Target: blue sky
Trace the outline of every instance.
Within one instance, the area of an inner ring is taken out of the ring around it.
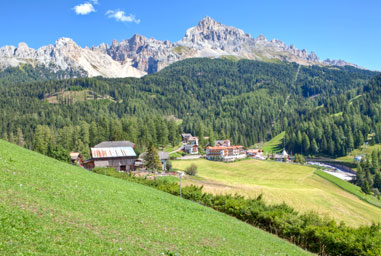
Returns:
[[[343,59],[370,69],[381,70],[381,0],[369,0],[357,1],[353,0],[309,1],[260,1],[190,0],[186,1],[162,0],[151,1],[145,0],[136,1],[122,0],[0,0],[1,7],[0,24],[0,46],[7,45],[16,45],[20,42],[26,42],[30,47],[37,48],[43,45],[54,43],[59,37],[70,37],[81,46],[88,46],[97,45],[103,42],[111,43],[113,39],[121,40],[129,38],[136,33],[162,40],[179,41],[183,36],[187,28],[197,25],[198,21],[204,17],[209,16],[224,24],[240,28],[255,37],[262,33],[268,39],[278,38],[288,44],[293,44],[300,49],[313,50],[320,58]]]

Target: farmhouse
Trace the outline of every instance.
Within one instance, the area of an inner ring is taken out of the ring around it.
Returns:
[[[238,159],[241,159],[246,158],[246,154],[243,146],[238,145],[236,146],[224,146],[210,147],[210,146],[206,148],[206,157],[208,160],[227,161],[234,161]]]
[[[199,150],[199,146],[198,142],[199,138],[197,137],[192,137],[194,136],[190,137],[189,137],[187,141],[187,144],[184,145],[184,152],[188,153],[189,154],[198,154]]]
[[[71,160],[72,163],[80,166],[84,166],[83,165],[84,162],[82,156],[79,152],[70,152],[70,156]]]
[[[129,171],[134,170],[135,161],[136,157],[134,150],[135,145],[131,142],[127,141],[107,141],[99,144],[91,148],[91,156],[93,157],[85,162],[85,168],[90,169],[97,167],[111,167],[116,169],[120,171]]]

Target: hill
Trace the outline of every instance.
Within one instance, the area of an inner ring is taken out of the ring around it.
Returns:
[[[216,162],[204,160],[185,160],[181,161],[173,161],[173,167],[183,170],[194,162],[198,167],[198,173],[197,177],[188,179],[184,182],[200,185],[203,185],[205,190],[214,193],[236,193],[253,198],[263,193],[264,202],[273,203],[280,203],[284,202],[301,212],[313,211],[323,215],[331,217],[339,221],[343,221],[349,225],[354,226],[358,226],[364,224],[368,225],[374,222],[381,222],[381,209],[367,203],[363,201],[314,173],[314,168],[297,165],[280,163],[271,161],[247,160],[230,163]]]
[[[364,156],[369,155],[375,150],[381,150],[381,144],[376,144],[372,146],[370,145],[363,145],[359,148],[352,151],[345,156],[337,158],[337,160],[353,163],[356,156]]]
[[[80,168],[66,164],[0,140],[0,255],[122,255],[176,255],[198,255],[308,255],[308,253],[276,237],[228,216],[197,204],[141,185],[89,172]]]
[[[173,140],[174,133],[178,136],[181,130],[198,136],[203,135],[218,138],[229,138],[233,143],[247,146],[266,141],[286,130],[285,142],[286,148],[290,153],[299,153],[302,148],[305,154],[345,155],[353,147],[357,147],[365,135],[374,130],[378,135],[381,128],[379,121],[379,97],[369,98],[369,95],[379,95],[376,83],[368,87],[369,81],[378,73],[349,67],[340,67],[334,68],[313,66],[308,67],[286,62],[273,63],[245,60],[232,61],[227,59],[188,59],[176,63],[157,73],[139,79],[133,78],[120,79],[86,78],[7,85],[0,88],[0,107],[2,111],[0,126],[0,134],[9,141],[14,141],[19,128],[24,136],[26,146],[36,150],[36,130],[39,125],[46,126],[51,137],[46,138],[46,144],[52,143],[52,147],[61,146],[69,150],[82,150],[102,140],[126,139],[144,144],[151,139],[158,146],[167,146],[168,139],[162,140],[167,132],[153,116],[159,116],[166,119],[170,116],[183,120],[179,129],[167,128],[172,137],[168,140],[176,146],[178,142]],[[46,104],[52,100],[52,95],[63,96],[72,90],[87,92],[100,100],[62,100],[60,104]],[[90,140],[74,136],[91,133]],[[343,112],[342,116],[331,116],[339,112]],[[363,96],[353,100],[358,94]],[[78,133],[78,126],[83,130]],[[73,131],[70,136],[67,131]]]

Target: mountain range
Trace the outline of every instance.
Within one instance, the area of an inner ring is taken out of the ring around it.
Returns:
[[[189,58],[200,57],[214,58],[225,57],[241,58],[254,60],[271,61],[282,61],[295,62],[302,65],[315,65],[324,66],[328,65],[341,66],[358,66],[341,60],[320,60],[314,52],[309,53],[305,50],[299,50],[293,45],[289,46],[277,39],[268,40],[262,35],[254,38],[240,29],[222,24],[209,17],[205,17],[194,27],[188,29],[182,39],[174,44],[168,40],[162,41],[136,34],[131,38],[119,42],[114,40],[111,45],[103,43],[98,46],[80,48],[71,38],[60,38],[52,45],[44,46],[36,50],[28,47],[26,43],[19,43],[17,47],[13,46],[5,46],[0,49],[0,71],[10,66],[16,67],[22,64],[42,65],[53,72],[70,70],[85,77],[101,76],[106,77],[140,77],[146,74],[154,73],[177,61]]]

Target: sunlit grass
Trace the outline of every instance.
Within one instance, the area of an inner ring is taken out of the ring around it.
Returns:
[[[5,142],[0,140],[0,255],[175,255],[240,255],[303,255],[307,253],[285,241],[226,215],[194,203],[148,187],[123,180],[93,173],[72,165],[66,164]]]
[[[194,162],[198,167],[198,179],[190,178],[185,182],[204,186],[204,190],[214,193],[237,193],[249,197],[256,197],[262,193],[265,201],[269,203],[280,203],[284,202],[301,212],[314,211],[320,214],[334,218],[339,221],[343,221],[352,226],[358,226],[363,224],[368,225],[374,222],[381,222],[381,209],[367,203],[363,201],[314,173],[315,168],[298,165],[281,163],[271,161],[249,160],[232,163],[215,162],[204,160],[189,160],[185,161],[173,161],[173,167],[183,170]]]

